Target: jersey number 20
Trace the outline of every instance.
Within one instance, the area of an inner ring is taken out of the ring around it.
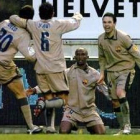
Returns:
[[[7,50],[11,43],[13,39],[13,36],[6,33],[8,32],[3,28],[0,30],[0,50],[1,52],[5,52]]]

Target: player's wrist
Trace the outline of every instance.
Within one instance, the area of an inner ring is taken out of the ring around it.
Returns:
[[[42,93],[39,87],[40,86],[35,86],[34,89],[34,94],[38,94]]]
[[[33,89],[32,87],[33,93],[33,95],[37,94],[37,91],[35,86]]]

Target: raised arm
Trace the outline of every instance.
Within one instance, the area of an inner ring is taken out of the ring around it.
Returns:
[[[10,21],[11,22],[15,25],[22,28],[26,28],[27,24],[27,19],[20,18],[18,15],[12,15],[12,17],[11,15],[9,19]]]
[[[58,20],[58,28],[57,26],[58,32],[59,32],[63,34],[64,33],[77,29],[80,25],[80,23],[83,17],[80,13],[75,13],[74,16],[69,19],[65,20]]]

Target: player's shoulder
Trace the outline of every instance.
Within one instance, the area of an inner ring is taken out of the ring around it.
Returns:
[[[90,66],[88,66],[88,68],[91,72],[98,73],[98,71],[94,68]]]
[[[7,18],[6,20],[1,21],[0,23],[2,24],[6,24],[10,22]]]
[[[8,25],[10,22],[9,20],[4,20],[0,22],[0,24],[1,28]]]
[[[98,36],[98,40],[104,39],[105,33],[104,31],[103,33],[102,33]]]
[[[117,30],[117,34],[118,38],[122,39],[121,40],[126,39],[130,39],[132,38],[128,35],[129,34],[121,30]]]
[[[25,30],[16,26],[8,20],[5,20],[0,23],[1,28],[3,28],[9,32],[12,33],[17,32],[15,33],[19,32],[19,30],[23,31]]]
[[[129,35],[127,33],[121,30],[117,29],[117,33],[123,35]]]
[[[63,23],[61,22],[64,22],[64,20],[58,19],[52,19],[51,22],[53,24],[59,26]]]
[[[59,26],[64,24],[70,21],[70,19],[52,19],[51,22]]]

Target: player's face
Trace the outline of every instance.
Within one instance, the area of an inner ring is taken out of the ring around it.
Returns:
[[[112,17],[106,16],[103,18],[103,25],[104,29],[107,34],[110,34],[114,31],[115,27],[116,24],[114,22]]]
[[[87,51],[84,50],[84,49],[80,49],[76,51],[75,56],[76,61],[78,66],[81,66],[86,64],[88,56]]]

